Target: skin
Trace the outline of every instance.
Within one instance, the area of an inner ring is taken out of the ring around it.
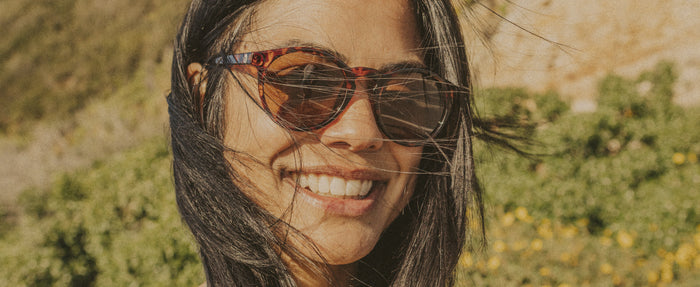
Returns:
[[[381,234],[405,206],[414,189],[415,173],[423,148],[402,146],[387,139],[377,127],[367,95],[362,89],[364,83],[358,79],[357,88],[349,105],[336,120],[324,128],[310,132],[292,132],[276,124],[254,101],[259,101],[255,77],[242,73],[236,75],[242,85],[231,79],[226,100],[226,131],[224,141],[227,146],[249,156],[235,155],[236,160],[230,160],[236,171],[248,180],[240,184],[246,193],[265,209],[298,230],[314,243],[339,281],[344,281],[354,268],[354,264],[373,249]],[[422,62],[423,57],[419,48],[420,40],[411,5],[405,0],[272,0],[263,2],[258,8],[251,33],[244,36],[242,44],[235,53],[257,51],[289,46],[293,43],[309,43],[332,50],[343,56],[346,63],[352,67],[361,66],[378,69],[389,64],[407,62]],[[304,172],[308,170],[318,173],[333,173],[344,177],[359,171],[380,179],[384,184],[370,208],[360,214],[347,215],[330,212],[317,204],[305,192],[295,191],[295,183],[286,171]],[[313,276],[287,257],[283,255],[301,285],[320,286]],[[318,261],[322,261],[318,254],[298,236],[289,232],[292,243],[307,256]],[[204,73],[201,65],[195,63],[188,67],[189,75],[196,80]],[[251,97],[245,96],[245,91],[250,92]]]

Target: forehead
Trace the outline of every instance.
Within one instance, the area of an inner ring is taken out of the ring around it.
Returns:
[[[346,58],[348,65],[372,67],[394,62],[415,61],[422,62],[422,55],[419,47],[420,39],[412,5],[406,0],[269,0],[264,2],[257,8],[251,32],[243,37],[242,45],[237,52],[246,52],[284,47],[290,43],[310,43],[333,50]]]

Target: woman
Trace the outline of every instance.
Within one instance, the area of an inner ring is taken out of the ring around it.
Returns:
[[[481,196],[474,177],[471,146],[472,124],[467,63],[456,15],[448,0],[312,0],[218,1],[194,0],[183,22],[175,44],[171,94],[168,98],[172,136],[174,174],[179,211],[198,242],[209,286],[452,286],[455,268],[465,240],[483,238]]]

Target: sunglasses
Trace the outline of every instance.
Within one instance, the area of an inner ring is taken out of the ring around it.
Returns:
[[[348,105],[357,87],[358,80],[362,78],[364,85],[363,91],[368,95],[378,127],[385,136],[401,145],[410,146],[418,146],[435,137],[443,127],[451,109],[456,93],[466,93],[464,89],[450,83],[427,69],[415,67],[400,67],[385,71],[364,67],[350,67],[331,53],[311,47],[290,47],[278,49],[245,53],[216,57],[210,64],[221,66],[255,75],[257,74],[260,105],[278,125],[294,131],[310,131],[322,128],[333,122]]]

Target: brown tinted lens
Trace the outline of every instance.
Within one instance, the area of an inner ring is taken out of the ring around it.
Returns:
[[[263,79],[263,90],[266,105],[277,121],[289,128],[299,130],[305,130],[315,128],[334,117],[340,107],[344,93],[343,88],[345,81],[345,75],[340,67],[325,56],[304,52],[294,52],[279,57],[270,64]]]
[[[422,140],[431,137],[442,124],[442,120],[446,111],[446,102],[444,98],[444,93],[440,88],[440,83],[425,74],[417,72],[391,74],[383,85],[380,95],[377,100],[377,106],[380,124],[388,137],[398,140]]]

